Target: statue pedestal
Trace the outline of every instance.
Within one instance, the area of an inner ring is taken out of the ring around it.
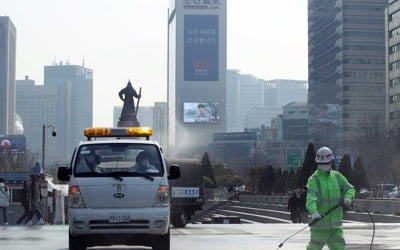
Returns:
[[[140,125],[140,124],[137,120],[133,121],[132,120],[130,121],[119,121],[117,125],[119,127],[139,127]]]

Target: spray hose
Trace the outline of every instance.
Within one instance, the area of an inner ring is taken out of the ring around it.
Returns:
[[[321,215],[321,218],[314,220],[298,231],[286,238],[283,242],[279,244],[278,249],[282,247],[285,242],[302,231],[310,226],[311,226],[319,221],[336,209],[341,206],[341,203],[339,203],[334,206]]]
[[[370,246],[370,250],[372,250],[373,243],[375,235],[375,222],[373,217],[370,212],[366,209],[354,203],[352,205],[355,207],[359,208],[366,212],[369,216],[370,217],[373,228],[373,232],[371,241]]]
[[[277,249],[281,248],[285,242],[299,233],[310,226],[311,226],[319,221],[336,209],[341,206],[342,206],[342,203],[340,202],[331,208],[321,215],[321,218],[315,220],[308,224],[304,227],[288,237],[281,243],[279,245]],[[373,217],[368,210],[358,205],[353,203],[352,205],[363,210],[368,213],[369,216],[371,220],[373,227],[373,232],[372,239],[370,245],[370,250],[372,250],[373,243],[375,235],[375,223]]]

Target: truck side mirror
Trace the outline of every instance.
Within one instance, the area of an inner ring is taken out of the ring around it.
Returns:
[[[70,169],[67,167],[60,167],[59,166],[57,175],[59,180],[64,181],[69,181],[70,179]]]
[[[180,178],[180,167],[177,165],[171,165],[170,168],[168,178],[170,180],[176,179]]]

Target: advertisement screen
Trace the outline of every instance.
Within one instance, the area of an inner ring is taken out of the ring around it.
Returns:
[[[184,20],[184,81],[218,81],[218,15],[185,15]]]
[[[218,111],[218,103],[184,103],[184,117],[183,119],[184,123],[218,123],[220,119]]]
[[[26,149],[26,140],[25,136],[21,135],[9,135],[7,136],[0,136],[0,152],[3,153],[25,153]]]

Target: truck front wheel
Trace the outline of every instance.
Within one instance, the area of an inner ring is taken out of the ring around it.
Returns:
[[[178,228],[180,227],[184,227],[187,225],[188,221],[188,215],[187,211],[183,208],[181,207],[179,207],[171,211],[171,222],[173,226]]]
[[[83,240],[82,236],[75,236],[70,233],[69,234],[69,250],[86,250],[86,245],[84,239]]]
[[[170,233],[169,228],[167,234],[163,235],[155,236],[154,237],[152,241],[152,249],[155,250],[170,250]]]

